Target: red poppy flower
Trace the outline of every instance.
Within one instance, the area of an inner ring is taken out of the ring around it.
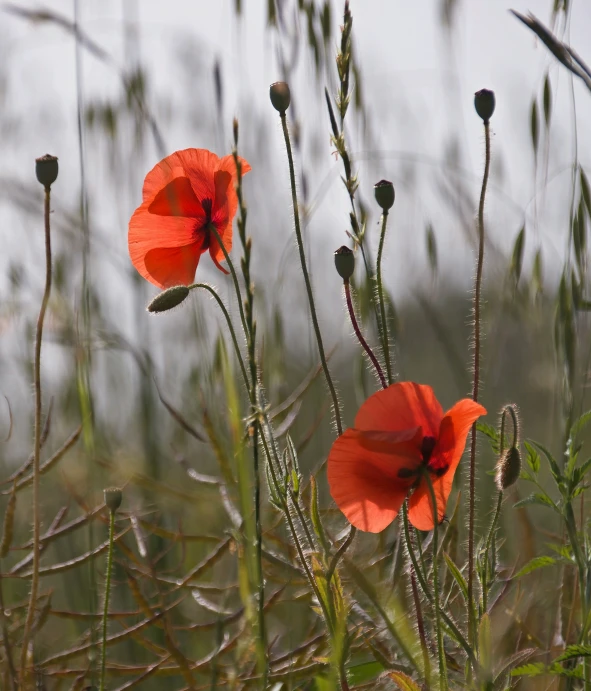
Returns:
[[[223,252],[210,226],[214,225],[228,253],[232,245],[232,224],[238,203],[235,188],[237,173],[233,156],[219,157],[205,149],[186,149],[174,153],[159,162],[146,176],[143,188],[143,203],[135,211],[129,223],[128,245],[132,263],[144,278],[161,288],[192,284],[201,254],[208,250],[217,267],[227,273],[219,263],[224,257]],[[250,165],[241,158],[242,174],[251,170]]]
[[[431,387],[410,382],[394,384],[374,394],[363,403],[355,419],[355,427],[347,430],[334,442],[328,458],[328,479],[333,499],[352,525],[362,530],[376,533],[381,531],[393,521],[409,493],[409,520],[419,530],[431,530],[434,526],[433,508],[425,473],[429,473],[437,503],[438,521],[442,521],[456,470],[464,450],[468,433],[472,425],[487,410],[470,399],[461,399],[445,415]]]

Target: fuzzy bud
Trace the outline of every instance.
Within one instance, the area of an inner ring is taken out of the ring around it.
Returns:
[[[493,91],[487,89],[483,89],[475,93],[474,99],[474,103],[477,114],[481,117],[485,124],[487,125],[494,112],[495,108],[495,95]]]
[[[36,176],[38,180],[46,189],[50,188],[57,178],[58,174],[58,158],[49,154],[48,154],[36,159]]]
[[[496,470],[495,481],[499,491],[503,491],[515,483],[519,478],[521,470],[521,455],[517,447],[512,446],[501,456],[496,465]]]
[[[285,82],[275,82],[270,87],[270,99],[273,106],[280,114],[284,114],[289,107],[291,99],[289,85]]]
[[[352,250],[346,246],[342,246],[334,252],[334,257],[336,270],[343,280],[348,281],[354,273],[355,263],[355,258]]]
[[[119,488],[113,487],[104,490],[104,497],[105,503],[111,513],[115,513],[121,505],[122,501],[122,490]]]
[[[188,287],[183,285],[178,285],[165,290],[156,296],[148,305],[147,310],[152,313],[159,313],[167,311],[181,304],[188,296],[190,291]]]
[[[385,213],[393,206],[395,199],[395,191],[392,182],[386,180],[382,180],[374,185],[374,193],[376,201]]]

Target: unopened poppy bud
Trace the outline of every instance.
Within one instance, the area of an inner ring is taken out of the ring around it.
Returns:
[[[505,490],[516,482],[519,478],[521,470],[521,455],[518,448],[514,446],[506,451],[497,462],[495,481],[499,491]]]
[[[58,158],[49,154],[43,156],[36,159],[36,176],[38,180],[45,188],[49,188],[56,181],[58,174]]]
[[[334,256],[336,269],[339,275],[346,281],[350,279],[354,272],[355,264],[355,258],[351,249],[345,246],[342,246],[334,252]]]
[[[483,89],[475,93],[474,99],[474,103],[477,114],[483,119],[485,125],[488,123],[494,112],[495,108],[495,95],[493,91],[487,89]]]
[[[290,92],[289,85],[285,82],[275,82],[270,87],[270,98],[273,106],[279,113],[283,114],[288,108],[290,104]]]
[[[147,310],[152,313],[159,313],[167,311],[181,304],[187,297],[190,291],[188,287],[183,285],[178,285],[165,290],[156,296],[148,305]]]
[[[386,180],[382,180],[374,185],[374,192],[376,201],[383,211],[388,211],[393,206],[395,199],[395,191],[392,182]]]
[[[105,503],[111,513],[115,513],[121,505],[122,501],[122,491],[118,488],[113,487],[104,490],[104,497]]]

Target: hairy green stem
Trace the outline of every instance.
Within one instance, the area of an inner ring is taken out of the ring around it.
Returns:
[[[487,572],[488,574],[488,555],[492,541],[499,519],[502,505],[503,496],[503,492],[499,490],[496,507],[487,538],[484,553],[486,561],[484,572],[484,581],[482,585],[482,610],[484,614],[487,610],[488,600],[488,592],[489,586]]]
[[[44,200],[44,217],[46,272],[44,292],[37,322],[34,361],[34,380],[35,402],[34,425],[33,481],[33,556],[30,597],[24,629],[21,653],[21,688],[26,688],[26,678],[27,654],[31,636],[31,631],[35,613],[39,583],[41,522],[40,515],[40,459],[42,428],[41,351],[44,321],[50,296],[52,281],[52,268],[50,222],[50,186],[46,186]]]
[[[115,511],[109,510],[109,544],[107,558],[106,580],[102,624],[101,658],[100,679],[100,691],[104,691],[105,687],[106,661],[106,647],[109,603],[110,599],[111,579],[113,552],[114,535],[115,519]]]
[[[484,252],[484,206],[490,168],[490,127],[488,121],[484,123],[485,139],[485,166],[481,190],[478,215],[478,253],[474,291],[473,311],[474,315],[473,345],[474,349],[473,366],[473,382],[472,397],[474,402],[478,402],[480,380],[481,336],[481,317],[480,313]],[[471,433],[469,481],[469,493],[468,576],[469,635],[471,642],[475,642],[474,597],[474,549],[476,448],[477,434],[476,423],[473,423]]]
[[[433,603],[433,595],[421,570],[420,566],[413,548],[410,532],[407,503],[405,502],[402,507],[402,511],[404,531],[406,546],[414,568],[415,573],[422,591],[432,605]],[[468,642],[458,627],[453,620],[444,610],[440,610],[440,614],[446,625],[454,637],[464,650],[471,664],[475,674],[478,674],[479,666],[473,651]]]
[[[388,215],[388,211],[384,209],[382,216],[382,224],[378,251],[376,268],[379,305],[381,320],[381,328],[382,346],[386,369],[388,384],[393,382],[389,348],[389,341],[383,290],[382,275],[381,269],[383,249],[386,231]]]
[[[350,283],[348,279],[344,279],[344,287],[347,305],[352,325],[358,340],[370,359],[379,378],[383,389],[387,388],[388,385],[385,378],[381,367],[375,355],[366,341],[361,332],[357,321],[351,296]]]
[[[248,390],[250,383],[239,346],[235,330],[232,323],[229,313],[225,305],[213,287],[207,284],[201,283],[196,283],[189,286],[189,290],[196,288],[202,288],[208,291],[213,296],[224,315],[232,340],[243,378]]]
[[[323,370],[330,391],[338,434],[342,436],[343,430],[339,403],[335,387],[331,377],[326,358],[321,334],[316,313],[311,283],[308,272],[300,225],[294,165],[290,140],[285,112],[281,112],[280,116],[288,158],[295,230],[301,265],[315,334]]]
[[[439,669],[439,683],[441,691],[447,691],[448,687],[447,671],[442,632],[439,585],[438,554],[438,537],[439,519],[436,499],[432,482],[428,471],[424,471],[423,475],[428,487],[433,514],[433,518],[434,524],[433,529],[432,552],[433,590],[434,600],[435,620],[437,640]]]
[[[236,272],[234,266],[215,224],[211,223],[207,226],[207,230],[213,233],[224,255],[224,257],[228,265],[233,282],[237,298],[240,316],[245,336],[248,340],[248,328],[245,317],[243,306],[241,291]]]

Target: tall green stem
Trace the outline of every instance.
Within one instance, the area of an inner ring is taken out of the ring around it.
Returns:
[[[45,186],[44,211],[46,273],[44,293],[37,321],[34,362],[34,380],[35,402],[34,425],[33,480],[33,558],[30,597],[24,629],[21,653],[21,686],[25,688],[27,657],[35,611],[39,584],[40,546],[40,459],[42,428],[41,351],[44,321],[50,295],[52,282],[51,237],[50,230],[50,186]]]
[[[386,368],[388,384],[393,382],[389,348],[389,340],[384,299],[382,277],[381,266],[383,249],[386,231],[388,215],[388,211],[383,209],[381,231],[377,259],[377,281],[379,305],[381,320],[381,328],[382,346]]]
[[[427,483],[433,514],[433,519],[434,523],[432,545],[433,581],[433,587],[435,618],[438,651],[439,673],[439,682],[441,691],[447,691],[448,687],[447,671],[445,655],[443,644],[443,639],[441,618],[438,565],[438,537],[439,519],[436,499],[432,482],[428,471],[424,471],[423,478]]]
[[[281,112],[280,116],[288,158],[294,217],[295,230],[301,265],[305,283],[313,325],[323,370],[330,391],[338,434],[342,435],[343,431],[339,403],[335,388],[331,377],[326,358],[321,334],[317,318],[311,284],[308,272],[300,225],[294,165],[292,152],[286,116],[286,112]]]
[[[107,560],[106,579],[102,625],[101,659],[100,678],[100,691],[104,691],[105,687],[106,659],[106,650],[108,615],[110,596],[113,549],[115,518],[115,511],[109,510],[109,543]]]
[[[478,215],[478,253],[475,282],[473,307],[474,317],[474,337],[473,380],[472,399],[477,402],[479,398],[481,346],[481,294],[484,256],[484,206],[490,168],[490,129],[489,122],[485,121],[484,125],[485,137],[485,166],[481,190]],[[475,641],[474,598],[474,540],[475,506],[476,445],[477,436],[476,423],[473,423],[471,434],[469,484],[469,524],[468,547],[468,596],[469,618],[469,630],[471,643]]]

